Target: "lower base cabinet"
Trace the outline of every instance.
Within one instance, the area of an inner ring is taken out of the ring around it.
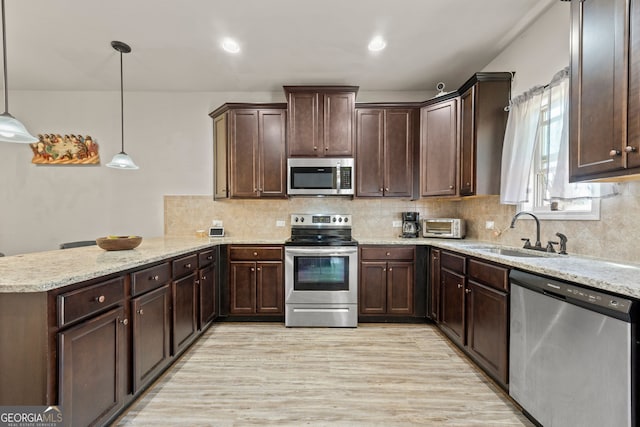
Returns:
[[[171,297],[170,286],[168,284],[141,296],[131,300],[132,312],[132,323],[133,389],[134,393],[145,386],[171,362],[170,341],[171,331],[170,327],[171,313]]]
[[[172,326],[173,332],[172,352],[175,356],[187,347],[195,339],[197,331],[197,321],[196,317],[197,309],[196,300],[197,302],[197,277],[195,272],[183,278],[176,280],[172,283],[172,299],[173,303],[172,312]]]
[[[59,374],[58,378],[59,404],[63,411],[63,418],[65,425],[78,426],[99,425],[122,408],[126,394],[127,348],[125,341],[127,319],[124,316],[124,307],[117,307],[92,319],[85,321],[58,334],[59,352]]]
[[[508,308],[509,290],[508,276],[510,271],[507,267],[446,251],[440,249],[438,253],[440,268],[439,274],[430,277],[439,277],[440,282],[438,291],[439,299],[438,325],[445,334],[464,351],[490,376],[506,389],[508,382],[508,329],[509,315]]]

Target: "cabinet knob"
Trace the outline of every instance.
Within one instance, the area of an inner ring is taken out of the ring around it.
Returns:
[[[203,280],[207,280],[207,276],[203,276],[202,279]]]
[[[325,147],[325,151],[328,151],[330,149],[327,147]]]
[[[139,309],[138,311],[137,309],[137,313],[140,315],[144,315],[144,313],[143,309]]]
[[[313,149],[315,151],[317,151],[317,146],[314,146]]]
[[[390,252],[386,252],[386,256],[390,256],[391,255]]]
[[[200,283],[200,280],[196,280],[193,282],[197,285],[201,284]]]
[[[620,150],[612,149],[609,153],[610,156],[613,157],[621,155],[621,151]]]
[[[252,267],[250,270],[252,272],[256,271],[254,270],[256,269]]]
[[[386,272],[388,270],[385,268],[383,268],[383,272]]]
[[[439,258],[437,256],[433,256],[433,260],[438,260]]]
[[[150,276],[149,279],[151,281],[157,281],[159,280],[159,276],[157,275],[153,276]]]
[[[258,253],[257,252],[253,252],[253,256],[258,256]]]
[[[387,186],[385,189],[386,192],[389,192],[389,188]]]
[[[206,257],[207,260],[211,260],[214,258],[212,257],[214,256],[210,255]]]
[[[625,148],[625,152],[628,153],[636,152],[637,150],[637,148],[636,147],[628,146],[626,147]]]
[[[457,286],[458,289],[461,289],[463,287],[462,284],[458,283]]]
[[[379,192],[383,192],[384,190],[381,186],[379,189]]]
[[[259,267],[255,270],[260,271],[261,271],[261,268]]]
[[[99,295],[101,296],[95,297],[95,301],[99,303],[104,303],[105,299],[105,296],[103,295]]]
[[[466,293],[468,294],[471,293],[471,289],[466,289],[465,292]]]
[[[450,184],[449,189],[454,189],[454,187],[455,186],[451,185]]]
[[[391,267],[387,270],[389,271],[393,271],[393,268]]]
[[[192,267],[191,263],[188,263],[183,266],[187,269],[190,269]]]
[[[466,186],[470,186],[470,182],[466,182]]]
[[[127,324],[128,326],[128,319],[126,318],[121,320],[120,319],[120,323],[126,326]]]

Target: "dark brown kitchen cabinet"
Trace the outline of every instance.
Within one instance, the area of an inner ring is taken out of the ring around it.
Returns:
[[[571,2],[571,61],[570,146],[569,157],[571,182],[640,174],[640,6],[637,1],[613,0],[587,0]]]
[[[100,425],[123,407],[127,383],[126,379],[127,363],[126,326],[128,322],[123,306],[117,306],[111,310],[79,323],[58,333],[58,370],[58,406],[62,409],[65,425],[79,426]]]
[[[508,324],[509,320],[508,303],[508,279],[509,271],[507,267],[443,250],[439,255],[440,270],[439,277],[440,282],[439,297],[439,326],[448,337],[459,346],[486,372],[505,388],[508,383]]]
[[[214,157],[213,161],[214,167],[214,200],[221,199],[229,198],[228,177],[228,127],[227,123],[228,119],[228,115],[223,113],[213,118],[213,123]]]
[[[411,246],[404,247],[382,246],[360,246],[359,296],[359,314],[364,316],[369,315],[394,315],[411,316],[414,312],[414,295],[415,247]]]
[[[284,285],[283,248],[279,246],[229,246],[229,315],[284,315]]]
[[[286,162],[285,139],[285,111],[278,109],[241,109],[229,111],[230,141],[229,145],[230,157],[230,198],[286,197]]]
[[[454,196],[458,194],[458,164],[459,154],[458,111],[458,99],[454,98],[421,108],[420,167],[421,197],[446,196]]]
[[[509,103],[512,74],[508,73],[477,73],[460,88],[460,125],[459,196],[499,194],[502,151],[507,115],[504,108]]]
[[[350,157],[354,156],[355,104],[355,98],[358,88],[354,86],[283,86],[287,97],[287,129],[288,157]]]
[[[440,273],[440,259],[441,253],[440,249],[435,248],[431,248],[429,252],[430,256],[429,265],[429,286],[427,310],[428,310],[428,315],[434,322],[439,323],[440,319]]]
[[[172,261],[172,268],[173,280],[171,288],[172,290],[172,354],[177,355],[189,346],[197,336],[197,278],[197,268],[198,256],[196,254],[184,257]]]
[[[131,299],[132,337],[132,365],[133,387],[134,394],[155,379],[171,361],[170,341],[171,335],[171,285],[167,282],[156,289]]]
[[[206,325],[213,321],[217,314],[217,306],[218,302],[216,277],[217,271],[217,261],[215,252],[212,250],[199,253],[199,264],[200,268],[198,272],[199,315],[198,318],[198,326],[200,330],[204,329]]]
[[[233,198],[286,198],[286,104],[255,104],[227,103],[220,107],[209,115],[213,118],[214,128],[214,199]]]
[[[358,106],[356,113],[356,132],[357,160],[356,171],[357,177],[356,197],[413,197],[413,187],[414,127],[416,110],[411,108],[371,108]]]

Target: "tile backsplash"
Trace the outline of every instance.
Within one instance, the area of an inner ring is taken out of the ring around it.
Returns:
[[[353,237],[394,238],[401,234],[401,229],[392,227],[393,221],[401,220],[401,211],[418,211],[421,217],[460,217],[467,221],[467,238],[514,246],[522,246],[521,237],[535,238],[535,222],[524,219],[517,222],[515,229],[508,228],[516,210],[515,206],[501,205],[498,196],[477,197],[453,200],[449,199],[411,201],[398,199],[295,198],[283,200],[235,200],[213,201],[211,196],[164,196],[165,235],[193,235],[199,229],[208,229],[214,219],[224,220],[225,234],[242,239],[287,239],[290,233],[290,214],[295,213],[341,213],[353,215]],[[567,252],[606,259],[638,263],[640,259],[638,240],[640,236],[640,181],[620,184],[620,195],[601,200],[601,221],[571,221],[541,220],[541,239],[544,245],[549,240],[557,240],[555,233],[559,231],[568,237]],[[496,230],[502,231],[499,235],[485,228],[486,221],[494,221]],[[276,227],[276,221],[285,221],[285,227]]]

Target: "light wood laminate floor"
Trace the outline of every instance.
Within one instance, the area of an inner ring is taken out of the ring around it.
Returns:
[[[286,328],[281,323],[239,323],[227,322],[213,325],[192,348],[115,423],[120,426],[374,426],[526,426],[532,425],[500,390],[490,381],[431,325],[377,324],[361,324],[356,329],[328,328]]]

